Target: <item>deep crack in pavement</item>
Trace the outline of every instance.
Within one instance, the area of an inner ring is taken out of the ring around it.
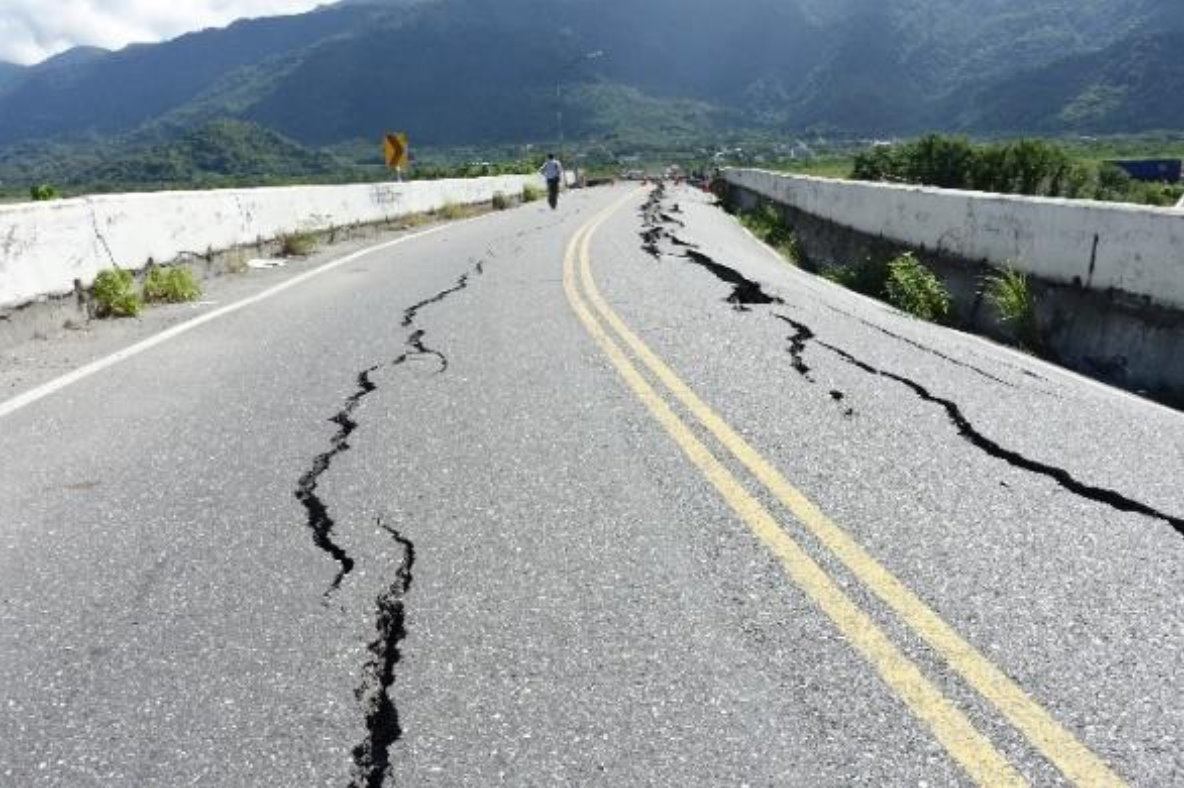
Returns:
[[[331,448],[314,459],[312,467],[299,480],[295,496],[307,512],[307,524],[313,535],[314,544],[327,553],[339,564],[339,570],[324,595],[326,600],[338,590],[345,577],[353,570],[355,563],[345,550],[333,541],[332,534],[335,524],[327,506],[317,493],[320,477],[329,470],[335,458],[351,449],[349,439],[359,426],[351,416],[365,397],[378,389],[369,376],[380,368],[376,366],[361,371],[357,378],[358,389],[346,399],[344,407],[328,421],[339,426],[338,432],[331,438]]]
[[[719,263],[709,256],[697,250],[689,248],[682,253],[685,258],[709,271],[719,279],[733,286],[733,291],[725,300],[738,311],[749,311],[749,307],[755,305],[784,304],[784,300],[765,292],[761,284],[747,278],[731,267]]]
[[[796,332],[789,338],[790,344],[790,352],[793,368],[803,377],[810,382],[814,382],[810,375],[811,369],[805,362],[803,356],[809,342],[815,338],[814,332],[807,326],[784,315],[775,315],[775,317],[789,324]]]
[[[640,211],[643,221],[641,236],[643,242],[642,247],[645,252],[656,259],[661,259],[662,253],[659,244],[662,239],[669,240],[673,245],[682,249],[682,257],[709,271],[720,280],[733,286],[733,292],[725,299],[738,311],[749,311],[749,307],[755,305],[783,304],[784,300],[765,292],[761,284],[747,278],[734,269],[718,262],[708,255],[700,251],[698,245],[686,241],[667,231],[662,225],[674,225],[685,228],[686,224],[663,210],[663,201],[666,195],[665,184],[660,182],[652,191]]]
[[[379,520],[378,525],[393,537],[404,552],[393,583],[376,598],[376,638],[368,646],[371,657],[363,669],[363,679],[355,694],[365,714],[366,739],[352,750],[354,765],[351,775],[350,788],[382,788],[390,774],[389,748],[403,735],[397,708],[390,691],[395,682],[395,668],[401,657],[399,645],[407,636],[405,598],[411,587],[416,553],[412,540]],[[311,469],[300,478],[295,495],[307,512],[307,524],[313,535],[314,544],[338,562],[339,570],[324,597],[327,602],[355,567],[355,560],[331,538],[335,523],[326,503],[317,493],[319,481],[338,457],[351,449],[349,439],[361,425],[352,416],[364,399],[379,389],[372,376],[384,366],[376,365],[365,369],[357,375],[357,388],[345,401],[343,408],[329,420],[340,428],[330,441],[330,449],[314,459]],[[484,275],[486,261],[478,260],[470,273],[463,274],[454,285],[405,309],[400,326],[411,330],[404,341],[405,352],[388,363],[391,368],[401,367],[414,358],[426,356],[435,358],[440,363],[439,375],[447,371],[450,362],[444,353],[425,344],[426,331],[415,324],[420,312],[467,288],[473,275]]]
[[[376,638],[367,646],[371,656],[364,669],[362,683],[354,693],[364,711],[368,737],[353,749],[354,767],[349,788],[382,788],[390,774],[389,749],[403,734],[398,712],[390,691],[395,682],[395,669],[402,656],[399,645],[407,637],[405,598],[412,586],[416,552],[413,542],[394,529],[384,524],[379,517],[378,526],[390,534],[403,550],[403,557],[392,584],[377,597]]]
[[[923,401],[939,405],[945,410],[951,423],[956,426],[961,437],[989,455],[1022,470],[1049,478],[1068,491],[1086,499],[1128,513],[1135,513],[1166,522],[1184,536],[1184,518],[1174,516],[1127,497],[1116,491],[1089,485],[1078,480],[1066,470],[1031,459],[1015,451],[1003,447],[977,430],[956,403],[933,394],[920,384],[904,376],[878,369],[842,349],[819,340],[817,344],[833,353],[845,362],[869,374],[893,380],[910,389]]]

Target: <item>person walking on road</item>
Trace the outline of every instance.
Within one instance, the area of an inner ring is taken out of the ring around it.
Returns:
[[[547,183],[548,195],[548,202],[553,210],[557,208],[560,186],[563,176],[563,169],[562,165],[556,158],[554,153],[549,153],[545,162],[539,171],[543,176]]]

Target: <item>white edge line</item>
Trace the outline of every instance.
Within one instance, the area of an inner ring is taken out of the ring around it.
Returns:
[[[303,273],[263,291],[170,328],[107,356],[87,364],[53,380],[38,386],[0,404],[0,419],[96,374],[201,326],[266,300],[319,276],[371,254],[448,229],[452,229],[485,217],[476,217],[459,222],[453,222],[402,237],[360,250]]]
[[[1025,353],[977,334],[944,326],[936,326],[955,333],[989,349],[1000,352],[1017,360],[1063,378],[1070,382],[1081,383],[1114,397],[1154,409],[1177,418],[1181,417],[1181,413],[1171,407],[1092,378],[1068,368]],[[881,301],[854,291],[815,275],[796,266],[743,225],[739,225],[741,230],[781,264],[792,266],[815,279],[816,283],[834,288],[849,296],[853,296],[886,311],[899,311]]]

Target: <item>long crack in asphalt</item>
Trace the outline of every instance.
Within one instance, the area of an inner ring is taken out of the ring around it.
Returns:
[[[339,570],[324,595],[327,600],[339,588],[345,577],[353,570],[355,563],[345,550],[333,541],[332,534],[335,524],[327,506],[316,491],[321,476],[328,471],[336,458],[350,449],[349,439],[359,426],[351,416],[365,397],[377,390],[370,376],[380,368],[375,366],[361,371],[357,377],[357,390],[346,399],[344,407],[328,421],[338,426],[338,432],[331,438],[331,448],[314,459],[312,467],[299,480],[295,496],[307,512],[307,524],[313,535],[314,544],[327,553],[338,563]]]
[[[403,734],[398,712],[390,691],[395,682],[395,669],[402,656],[399,644],[407,637],[405,598],[412,586],[416,553],[414,544],[398,531],[385,525],[380,518],[378,523],[402,548],[403,556],[394,580],[377,598],[376,637],[368,646],[371,657],[364,669],[362,683],[354,693],[364,711],[368,737],[353,749],[354,766],[349,788],[381,788],[390,774],[389,749]]]
[[[817,339],[815,333],[805,324],[779,314],[776,318],[790,325],[796,332],[789,338],[793,369],[812,384],[811,369],[804,361],[804,353],[811,340],[846,362],[870,374],[898,382],[912,390],[921,400],[942,406],[961,437],[985,453],[1012,466],[1053,480],[1064,489],[1086,499],[1124,512],[1135,513],[1164,521],[1184,536],[1184,518],[1171,515],[1109,489],[1094,486],[1081,482],[1064,469],[1034,460],[1000,445],[977,430],[955,402],[936,396],[919,383],[904,376],[878,369],[858,359],[846,351]],[[784,300],[764,293],[759,284],[748,279],[737,271],[716,261],[662,228],[662,222],[683,224],[662,211],[662,201],[665,196],[664,186],[658,185],[641,209],[645,227],[642,235],[647,251],[659,257],[658,240],[665,238],[684,248],[683,256],[710,271],[721,280],[735,286],[727,301],[744,312],[751,305],[784,304]],[[862,319],[856,318],[867,326],[918,349],[976,373],[997,383],[1010,387],[1014,385],[972,365]],[[842,403],[847,396],[836,389],[829,394],[835,402]],[[852,417],[856,412],[848,407],[843,415]]]
[[[363,678],[355,694],[364,711],[367,736],[353,751],[354,765],[351,775],[350,788],[381,788],[390,775],[389,749],[402,735],[397,708],[390,691],[395,681],[395,668],[401,657],[399,645],[407,635],[404,598],[411,588],[416,549],[412,541],[380,520],[378,525],[393,537],[403,550],[403,557],[393,582],[376,600],[376,637],[369,645],[370,658],[363,670]],[[311,468],[300,478],[295,495],[305,509],[314,545],[332,557],[340,568],[323,597],[328,601],[355,567],[355,560],[331,537],[336,524],[328,506],[318,493],[319,481],[337,458],[351,449],[349,439],[360,426],[353,415],[364,399],[379,389],[372,376],[385,365],[367,367],[357,375],[357,389],[347,397],[341,410],[329,420],[339,427],[328,450],[315,458]],[[454,285],[405,309],[401,326],[411,330],[404,341],[404,352],[386,365],[394,369],[420,357],[434,358],[439,364],[438,375],[448,370],[449,362],[447,355],[425,344],[426,331],[415,324],[419,314],[426,307],[437,304],[468,287],[472,276],[484,274],[485,261],[477,261],[472,271],[461,276]]]
[[[695,249],[689,248],[684,251],[685,258],[709,271],[719,279],[734,286],[733,292],[725,299],[738,311],[749,311],[749,307],[755,305],[784,304],[784,300],[765,292],[760,284],[744,276],[734,269],[718,262],[709,256]]]
[[[892,380],[910,389],[923,401],[939,405],[945,410],[951,423],[955,425],[961,437],[990,456],[1001,460],[1014,467],[1049,478],[1068,491],[1086,499],[1128,513],[1135,513],[1166,522],[1184,536],[1184,518],[1174,516],[1127,497],[1116,491],[1089,485],[1078,480],[1065,469],[1039,462],[1000,445],[977,430],[955,402],[936,396],[923,386],[910,378],[879,369],[857,358],[845,350],[818,340],[817,345],[830,351],[847,363],[869,374]]]
[[[682,257],[707,270],[719,279],[733,286],[733,290],[726,300],[738,311],[749,311],[749,307],[756,305],[783,304],[783,299],[766,293],[760,284],[747,278],[735,269],[721,263],[699,250],[697,245],[684,240],[666,229],[666,224],[686,228],[686,223],[670,214],[681,209],[676,205],[669,213],[662,209],[666,193],[664,183],[659,183],[652,191],[640,211],[643,222],[641,233],[643,251],[656,259],[661,259],[660,241],[666,240],[682,250]]]

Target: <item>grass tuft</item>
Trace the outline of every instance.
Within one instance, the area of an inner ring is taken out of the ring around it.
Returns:
[[[316,250],[318,243],[315,235],[310,232],[295,232],[279,236],[280,246],[280,256],[285,257],[296,257],[307,256]]]
[[[764,203],[753,210],[742,212],[738,215],[739,221],[755,235],[791,262],[797,264],[801,262],[801,253],[795,234],[778,209],[772,203]]]
[[[153,266],[148,270],[143,287],[143,299],[148,302],[169,303],[181,303],[196,300],[201,294],[201,289],[189,268],[182,266],[164,268]]]
[[[533,184],[527,184],[523,186],[522,195],[522,203],[528,203],[535,202],[543,199],[544,193],[541,188]]]
[[[116,267],[101,271],[96,278],[92,290],[96,306],[97,317],[134,317],[140,314],[143,304],[141,297],[135,288],[134,278],[131,272]]]
[[[1008,268],[997,274],[988,277],[984,295],[988,302],[996,311],[1001,322],[1013,331],[1016,339],[1022,347],[1034,350],[1040,345],[1040,334],[1036,311],[1036,299],[1025,274],[1014,269]]]
[[[902,310],[918,318],[929,321],[943,323],[949,320],[951,309],[950,294],[935,273],[924,265],[911,253],[904,253],[886,264],[888,273],[885,285],[885,291],[890,303]]]

